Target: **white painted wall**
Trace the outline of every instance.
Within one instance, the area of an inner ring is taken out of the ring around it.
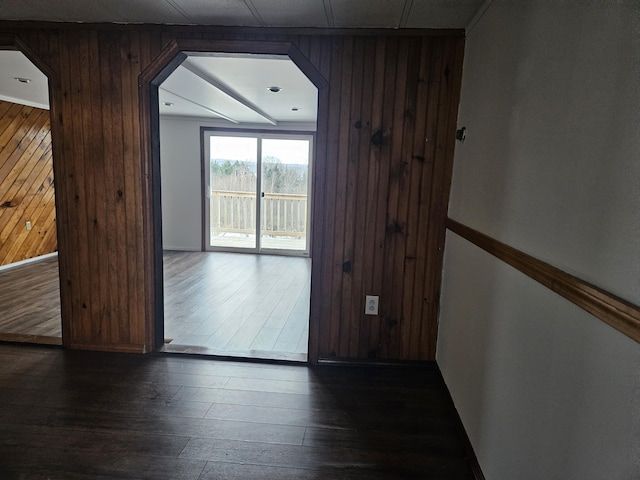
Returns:
[[[163,249],[170,250],[200,251],[202,244],[202,215],[201,184],[200,121],[193,119],[182,119],[175,117],[161,117],[160,124],[161,180],[161,193],[163,232]]]
[[[183,117],[160,116],[161,187],[163,245],[164,250],[200,251],[202,247],[201,153],[200,127],[209,127],[214,126],[230,128],[239,128],[239,126],[226,123],[214,122],[208,119]],[[245,128],[258,128],[267,130],[292,130],[315,131],[315,124],[282,124],[276,127],[269,125],[245,125]]]
[[[449,216],[456,220],[640,305],[640,1],[596,2],[585,0],[557,2],[494,0],[468,31],[459,124],[468,128],[466,143],[457,143]],[[451,232],[447,238],[437,359],[487,479],[640,479],[640,345]]]

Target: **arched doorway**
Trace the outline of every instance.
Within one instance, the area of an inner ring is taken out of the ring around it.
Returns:
[[[56,201],[54,181],[54,155],[50,109],[50,70],[15,39],[0,39],[0,62],[3,72],[9,73],[0,80],[0,134],[3,140],[0,156],[0,235],[2,239],[0,250],[0,339],[7,341],[49,344],[62,344],[62,324],[60,300],[59,265],[56,220]]]
[[[172,101],[161,99],[162,92],[159,88],[184,60],[192,55],[198,57],[223,54],[228,57],[253,55],[274,56],[284,56],[291,60],[306,76],[318,91],[318,104],[322,106],[327,99],[326,81],[293,45],[281,43],[224,42],[188,41],[169,45],[141,75],[141,97],[143,117],[143,125],[149,132],[148,158],[147,165],[152,174],[147,187],[148,210],[153,222],[153,255],[148,257],[147,286],[153,285],[153,294],[149,305],[154,313],[147,321],[154,332],[155,349],[160,349],[169,338],[165,334],[165,313],[163,267],[163,242],[162,189],[160,185],[161,171],[161,143],[159,106]],[[316,195],[322,195],[322,189],[314,184],[313,190]],[[314,342],[314,329],[310,328],[308,342]],[[255,357],[257,356],[243,350],[238,356]],[[209,353],[213,352],[200,349],[187,350],[188,352]],[[315,158],[315,164],[322,163],[322,159]],[[254,210],[260,212],[262,207],[258,204]],[[318,115],[322,115],[325,110],[321,107]],[[257,358],[272,358],[258,354]],[[309,360],[314,361],[312,351]],[[214,351],[215,354],[227,354]],[[312,268],[311,277],[315,276]],[[286,361],[291,358],[283,357]]]

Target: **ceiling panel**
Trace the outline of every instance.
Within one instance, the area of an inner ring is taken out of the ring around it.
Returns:
[[[298,26],[303,25],[311,27],[321,27],[325,28],[330,26],[325,11],[324,5],[322,0],[251,0],[267,26]]]
[[[165,0],[109,0],[109,2],[100,2],[107,3],[109,10],[117,16],[120,22],[129,23],[153,23],[186,24],[193,23],[196,21],[190,18],[173,5],[172,3]]]
[[[262,24],[255,17],[245,2],[241,0],[171,0],[174,4],[182,10],[198,24],[230,25],[243,26],[259,26]]]
[[[92,1],[80,2],[77,0],[58,0],[54,1],[46,0],[0,0],[0,18],[14,20],[49,20],[53,21],[88,22],[107,22],[120,21],[116,13],[109,8],[107,2],[100,2]]]
[[[253,104],[258,106],[270,116],[278,121],[297,122],[315,122],[317,113],[317,89],[289,58],[285,56],[267,58],[255,55],[241,57],[219,56],[197,57],[190,57],[187,61],[233,90]],[[268,89],[273,86],[281,87],[280,92],[274,93]],[[299,109],[294,112],[293,108]]]
[[[0,20],[41,20],[79,22],[109,22],[213,24],[243,26],[339,27],[430,28],[464,28],[485,0],[0,0]]]
[[[335,23],[335,27],[384,27],[399,28],[405,4],[405,0],[330,0]]]
[[[469,24],[476,12],[483,3],[484,0],[436,0],[424,1],[414,0],[408,13],[408,17],[404,26],[408,28],[464,28]]]
[[[16,103],[28,105],[46,109],[49,109],[48,86],[48,78],[19,51],[4,50],[0,50],[0,99]],[[30,83],[22,83],[16,80],[15,77],[30,79]]]

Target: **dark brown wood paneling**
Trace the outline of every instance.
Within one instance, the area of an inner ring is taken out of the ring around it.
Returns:
[[[452,137],[458,98],[463,38],[389,37],[374,38],[333,38],[331,69],[326,73],[330,86],[327,154],[321,174],[326,175],[322,230],[315,233],[316,243],[323,243],[321,292],[316,299],[319,311],[319,356],[420,360],[434,358],[445,217],[452,163]],[[380,316],[364,316],[365,294],[380,295]]]
[[[54,252],[57,248],[56,235],[56,220],[51,140],[49,111],[31,107],[0,101],[0,266]],[[26,229],[27,220],[31,223],[31,230]]]
[[[634,340],[640,343],[640,307],[624,300],[608,292],[536,258],[529,255],[451,219],[447,219],[447,228],[458,235],[512,266],[521,272],[545,286]]]
[[[74,348],[142,352],[146,350],[145,307],[141,300],[146,291],[143,274],[142,174],[137,80],[140,72],[140,57],[149,57],[161,47],[150,43],[160,38],[147,31],[140,33],[131,29],[55,27],[42,30],[16,29],[19,46],[26,45],[32,53],[49,66],[53,76],[51,101],[54,123],[52,127],[56,157],[55,170],[58,186],[58,211],[60,234],[60,271],[64,345]]]
[[[262,52],[279,51],[287,44],[293,45],[327,83],[320,96],[314,188],[312,292],[310,358],[329,357],[430,360],[434,359],[442,250],[464,38],[457,32],[342,31],[338,32],[204,27],[45,25],[3,23],[8,34],[14,34],[51,68],[53,78],[52,104],[54,145],[62,158],[56,168],[60,236],[63,319],[67,347],[133,351],[145,351],[154,346],[154,277],[161,274],[153,261],[154,233],[152,200],[154,187],[148,94],[150,77],[140,77],[143,97],[139,99],[138,80],[141,71],[154,71],[154,60],[170,42],[199,41],[197,49],[236,48],[239,41]],[[364,316],[364,295],[380,295],[380,316]]]

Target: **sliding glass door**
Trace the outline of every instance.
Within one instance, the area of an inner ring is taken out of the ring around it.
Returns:
[[[214,250],[278,253],[293,255],[309,255],[310,205],[310,177],[313,146],[313,136],[309,134],[281,134],[208,130],[204,134],[204,182],[206,196],[204,214],[205,249]]]

